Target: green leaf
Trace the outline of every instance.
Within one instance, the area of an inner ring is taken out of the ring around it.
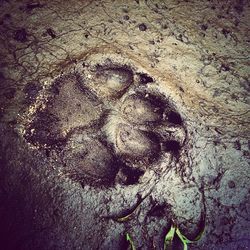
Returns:
[[[183,245],[183,250],[187,250],[188,249],[187,245],[188,243],[192,243],[192,241],[188,240],[185,236],[181,234],[180,230],[177,228],[176,233],[179,238],[181,241]]]
[[[182,243],[183,245],[183,250],[187,250],[188,249],[188,245],[186,244],[193,243],[199,240],[203,234],[205,230],[205,223],[206,222],[202,223],[202,229],[195,238],[194,240],[190,240],[180,232],[179,228],[174,225],[172,225],[168,233],[166,234],[164,242],[164,250],[174,250],[173,247],[173,241],[175,234],[176,234]]]
[[[126,240],[129,241],[130,245],[130,249],[132,250],[136,250],[135,246],[133,242],[133,241],[128,233],[126,233]]]
[[[165,237],[164,244],[164,250],[172,250],[173,248],[173,240],[175,233],[176,227],[172,225],[170,229],[166,235]]]

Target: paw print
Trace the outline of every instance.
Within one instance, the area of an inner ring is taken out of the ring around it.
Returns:
[[[113,185],[118,182],[125,185],[137,184],[146,171],[152,170],[156,172],[163,171],[159,167],[162,162],[169,163],[176,160],[181,154],[186,138],[185,126],[182,118],[167,98],[157,90],[157,84],[153,77],[131,66],[114,63],[109,59],[100,64],[85,64],[57,78],[46,93],[42,107],[37,110],[30,123],[26,125],[25,137],[30,143],[49,152],[53,151],[58,161],[62,162],[63,170],[73,179],[85,183],[96,185],[102,184]]]

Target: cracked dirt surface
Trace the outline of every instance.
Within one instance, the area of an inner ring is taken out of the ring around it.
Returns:
[[[0,245],[5,249],[128,249],[124,234],[129,233],[138,249],[163,249],[164,237],[173,220],[187,237],[194,238],[200,230],[200,225],[205,218],[205,232],[199,241],[190,245],[190,249],[250,249],[249,160],[249,27],[250,7],[248,1],[140,1],[71,1],[0,1],[0,59],[0,116],[1,122],[0,157]],[[148,136],[145,131],[157,134],[157,139]],[[155,154],[159,154],[154,160],[146,159]],[[127,214],[131,214],[128,219],[122,220]],[[76,84],[80,77],[82,85]]]

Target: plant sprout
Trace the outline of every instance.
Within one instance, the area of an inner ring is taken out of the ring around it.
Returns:
[[[201,231],[199,233],[194,240],[190,240],[180,232],[179,228],[175,225],[172,225],[170,229],[166,235],[165,237],[164,244],[164,250],[174,250],[173,247],[173,241],[175,234],[176,234],[182,243],[183,245],[183,250],[187,250],[188,248],[187,244],[196,242],[197,241],[200,239],[203,233],[205,228],[203,227]]]
[[[205,227],[203,227],[201,231],[199,233],[194,240],[190,240],[180,232],[179,228],[175,225],[173,224],[168,232],[165,237],[164,242],[164,250],[175,250],[173,244],[173,240],[175,235],[177,235],[183,245],[183,250],[188,250],[188,245],[189,243],[193,243],[197,241],[201,238],[203,233],[204,233]],[[134,243],[131,237],[127,232],[126,235],[126,240],[129,242],[130,246],[130,250],[136,250]]]
[[[130,249],[132,250],[136,250],[135,246],[133,242],[133,241],[128,233],[126,233],[126,240],[129,241],[130,245]]]

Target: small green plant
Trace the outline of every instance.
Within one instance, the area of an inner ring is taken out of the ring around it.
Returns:
[[[196,242],[197,241],[200,239],[204,231],[204,228],[201,230],[194,240],[190,240],[180,232],[179,228],[175,225],[172,225],[170,229],[166,235],[164,241],[164,250],[174,250],[173,245],[173,240],[175,235],[177,235],[181,242],[182,242],[183,246],[183,250],[187,250],[188,248],[187,244]]]
[[[201,238],[205,228],[203,227],[202,229],[199,233],[194,240],[190,240],[180,232],[179,228],[175,225],[173,224],[170,229],[166,235],[164,239],[164,250],[174,250],[173,240],[175,236],[176,235],[180,240],[183,245],[183,250],[188,250],[188,245],[189,243],[193,243],[197,241]],[[130,246],[130,250],[136,250],[134,243],[131,237],[127,232],[126,235],[126,240],[129,242]]]
[[[127,233],[126,234],[126,240],[129,241],[130,246],[130,250],[136,250],[135,246],[132,240],[130,235]]]

